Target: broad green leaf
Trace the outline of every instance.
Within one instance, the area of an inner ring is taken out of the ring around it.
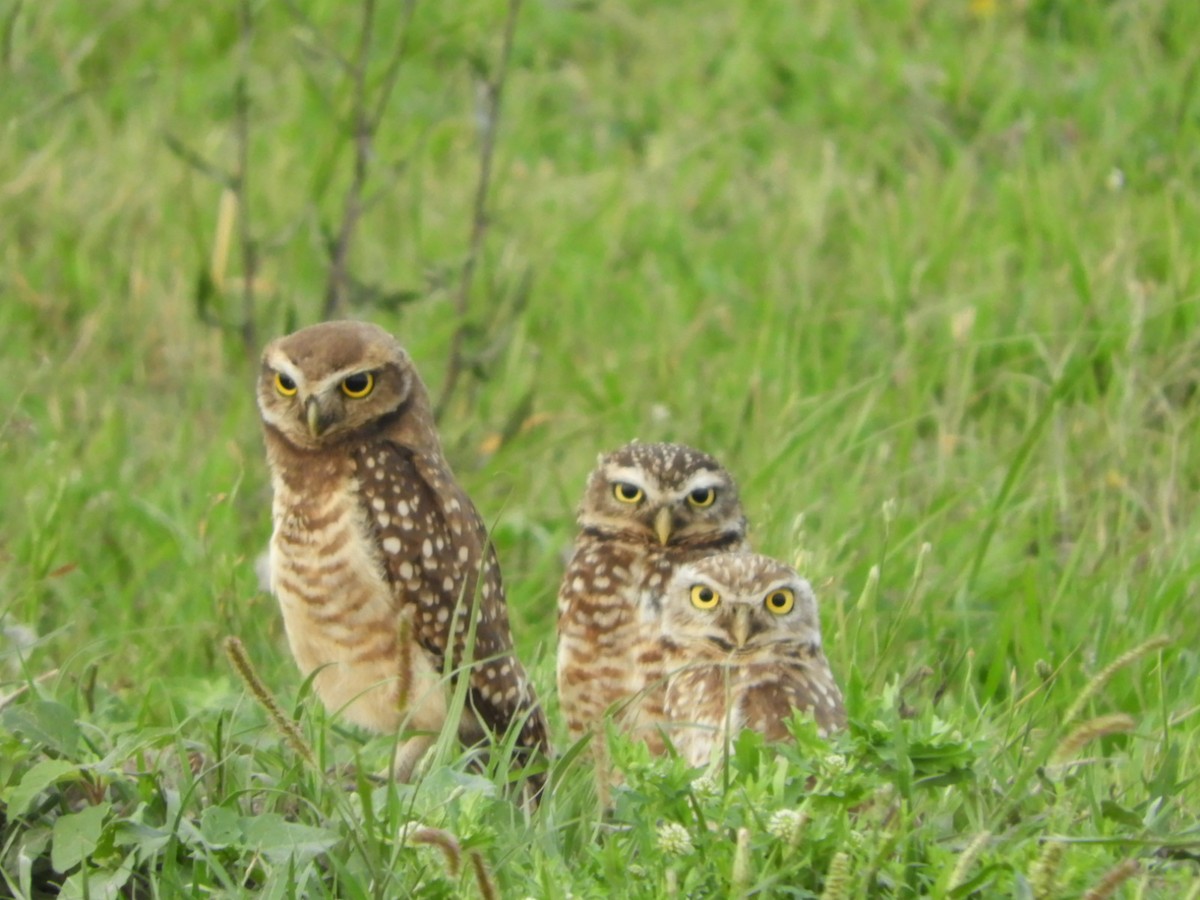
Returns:
[[[29,769],[5,799],[11,815],[21,816],[27,812],[38,795],[49,786],[64,780],[77,778],[79,773],[76,765],[65,760],[47,759],[39,762]]]
[[[290,822],[277,814],[266,814],[258,816],[241,818],[241,827],[247,846],[261,853],[273,862],[284,862],[291,856],[301,860],[307,860],[330,849],[340,841],[340,835],[332,830]]]
[[[139,822],[123,819],[115,824],[113,839],[116,846],[137,848],[144,856],[151,856],[159,852],[172,839],[173,835],[169,830],[157,828]]]
[[[55,823],[53,830],[53,841],[51,851],[51,863],[56,871],[63,873],[77,865],[97,848],[104,826],[104,820],[110,809],[110,803],[103,803],[83,809],[79,812],[62,816]]]
[[[115,900],[122,895],[122,889],[132,876],[133,854],[123,861],[121,866],[114,871],[94,869],[82,870],[74,874],[65,881],[59,894],[60,900]]]
[[[26,896],[32,896],[33,890],[33,872],[35,861],[41,858],[50,841],[52,832],[49,826],[43,825],[38,825],[25,831],[17,856],[18,864],[18,878],[22,893]]]
[[[1101,801],[1101,813],[1103,817],[1138,830],[1143,827],[1143,822],[1141,817],[1111,800],[1106,799]]]
[[[33,741],[49,747],[66,757],[73,758],[79,742],[80,734],[75,715],[68,707],[54,701],[39,701],[15,707],[6,711],[0,719],[4,727]]]
[[[242,831],[240,825],[240,816],[234,811],[225,807],[216,806],[205,809],[201,816],[200,823],[200,834],[205,844],[214,849],[220,848],[240,843],[242,836]]]

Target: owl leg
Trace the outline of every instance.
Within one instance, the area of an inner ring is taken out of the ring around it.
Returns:
[[[446,690],[439,672],[428,655],[414,639],[415,606],[408,605],[401,610],[397,630],[397,644],[399,651],[397,663],[398,678],[391,699],[395,709],[403,713],[402,730],[410,728],[419,732],[398,741],[393,761],[393,777],[400,782],[411,782],[420,762],[428,750],[436,741],[446,718]]]
[[[411,782],[418,766],[427,751],[438,740],[436,735],[425,734],[412,737],[400,742],[397,747],[393,762],[393,776],[396,781],[404,783]]]

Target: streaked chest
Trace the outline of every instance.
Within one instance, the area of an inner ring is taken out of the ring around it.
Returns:
[[[379,551],[358,495],[358,484],[351,465],[331,473],[318,491],[300,489],[285,477],[275,476],[270,568],[272,589],[279,601],[292,647],[302,668],[306,669],[348,657],[372,629],[393,626],[394,606],[391,588],[384,576]]]

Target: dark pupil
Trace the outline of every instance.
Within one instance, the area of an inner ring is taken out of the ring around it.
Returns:
[[[713,597],[713,593],[710,589],[704,588],[699,593],[699,597],[701,601],[706,603],[711,601]]]
[[[366,389],[369,383],[367,374],[359,374],[349,376],[345,381],[345,386],[352,392],[357,393]]]
[[[293,390],[296,386],[294,381],[288,376],[281,373],[278,377],[279,382],[285,390]]]
[[[712,496],[712,489],[698,489],[692,492],[692,498],[694,502],[701,504],[708,502]]]
[[[635,486],[627,484],[623,484],[618,487],[622,497],[626,499],[633,499],[637,494],[637,489]]]
[[[786,605],[786,599],[782,594],[776,593],[771,595],[770,600],[772,606],[779,607]]]

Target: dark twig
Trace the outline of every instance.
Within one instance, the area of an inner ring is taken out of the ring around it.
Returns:
[[[446,373],[435,409],[435,418],[440,420],[456,388],[467,363],[464,347],[469,330],[468,317],[473,277],[481,254],[489,223],[487,209],[503,91],[507,76],[521,0],[509,0],[500,57],[493,74],[482,86],[482,99],[480,113],[482,124],[479,163],[467,255],[462,265],[455,305],[457,324],[452,336]]]
[[[372,110],[369,97],[368,72],[375,21],[375,0],[363,0],[363,14],[358,47],[354,62],[345,70],[352,83],[353,104],[351,114],[351,126],[354,149],[354,167],[352,179],[344,197],[342,217],[337,236],[330,248],[330,265],[323,310],[326,320],[344,312],[352,285],[349,269],[349,256],[355,231],[366,209],[364,194],[369,175],[374,141],[398,76],[399,66],[404,57],[411,18],[415,7],[415,0],[406,3],[401,34],[397,41],[383,77],[381,89]]]
[[[233,180],[234,192],[237,199],[238,233],[242,256],[242,312],[241,335],[247,354],[253,355],[257,347],[255,304],[255,287],[258,258],[257,246],[251,231],[249,216],[248,180],[250,147],[250,103],[248,83],[248,74],[250,67],[250,48],[253,30],[253,17],[250,0],[241,0],[239,7],[239,22],[241,46],[241,66],[235,89],[235,136],[237,147],[237,165]]]
[[[369,169],[372,138],[371,123],[367,117],[366,98],[367,70],[374,24],[375,0],[362,0],[362,21],[356,58],[348,74],[353,83],[352,129],[354,148],[354,168],[352,180],[344,198],[342,219],[337,238],[330,250],[330,266],[324,302],[324,318],[329,319],[340,313],[345,307],[348,284],[347,264],[352,237],[362,213],[362,196]]]
[[[179,137],[170,132],[164,132],[162,136],[167,148],[189,166],[229,190],[236,190],[236,185],[233,176],[184,143]]]
[[[334,60],[344,72],[350,73],[353,67],[349,60],[339,52],[335,46],[323,40],[320,30],[312,19],[295,0],[284,0],[284,5],[292,16],[306,29],[310,37],[306,38],[305,42],[316,48],[319,53]]]

